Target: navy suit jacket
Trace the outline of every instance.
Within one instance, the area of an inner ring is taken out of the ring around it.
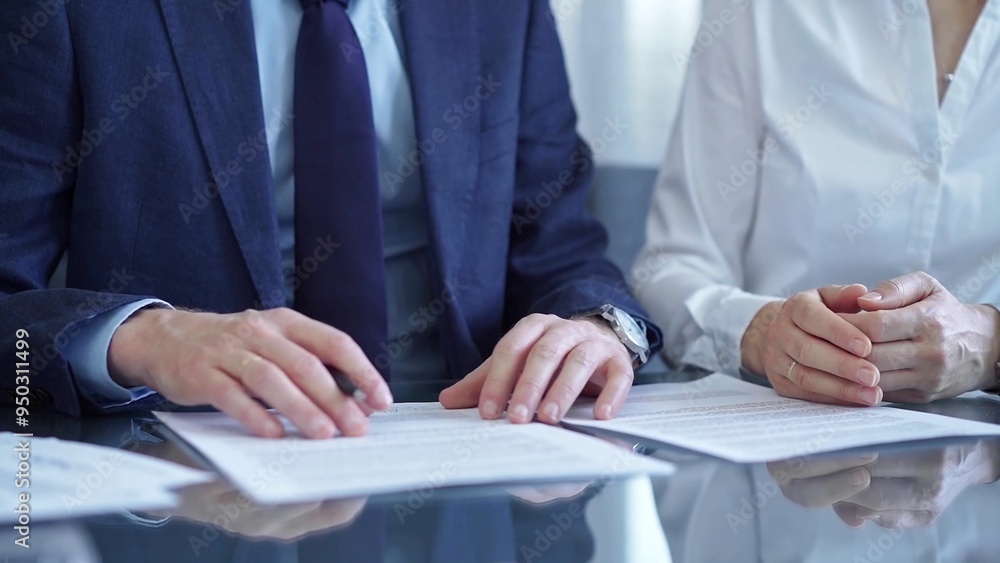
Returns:
[[[88,319],[143,297],[157,297],[178,306],[223,313],[285,305],[272,177],[267,152],[250,6],[245,0],[98,0],[40,3],[35,0],[4,0],[0,5],[0,162],[0,358],[14,359],[15,330],[27,329],[32,352],[31,398],[70,415],[103,410],[80,391],[62,352]],[[443,316],[443,345],[451,377],[462,377],[486,358],[504,331],[521,318],[535,311],[570,316],[611,302],[644,319],[618,271],[604,256],[606,233],[586,210],[593,169],[591,154],[578,136],[561,49],[547,0],[402,0],[399,6],[418,135],[427,153],[419,172],[425,185],[436,283],[462,288]],[[65,251],[69,251],[66,289],[48,289],[50,277]],[[16,382],[11,369],[0,378],[0,401],[12,402]],[[655,348],[659,346],[659,330],[649,326]]]

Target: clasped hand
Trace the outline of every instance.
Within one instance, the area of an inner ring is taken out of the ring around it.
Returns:
[[[871,293],[862,285],[831,286],[797,294],[786,301],[767,304],[756,316],[742,339],[743,364],[747,369],[767,376],[773,387],[782,395],[825,403],[875,405],[884,400],[903,402],[926,402],[996,385],[995,365],[1000,354],[1000,313],[988,306],[962,304],[934,278],[922,272],[899,277],[879,284]]]
[[[846,457],[825,457],[807,461],[802,459],[771,463],[766,466],[787,499],[806,508],[831,506],[840,519],[851,527],[861,527],[867,520],[885,528],[906,528],[926,526],[936,520],[962,491],[975,484],[994,482],[998,476],[998,442],[990,440],[958,444],[942,448],[906,453],[868,454]]]

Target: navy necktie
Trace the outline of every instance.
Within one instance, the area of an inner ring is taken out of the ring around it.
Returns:
[[[346,10],[348,0],[301,0],[304,12],[296,51],[294,93],[295,243],[298,287],[294,291],[297,311],[348,333],[360,346],[387,380],[388,361],[382,353],[388,332],[386,287],[377,155],[377,144],[366,64],[359,41]]]

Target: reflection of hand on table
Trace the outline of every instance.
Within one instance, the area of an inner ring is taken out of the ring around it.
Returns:
[[[328,531],[347,525],[359,515],[367,502],[367,498],[322,501],[276,506],[259,506],[224,481],[219,480],[211,483],[189,487],[180,492],[181,500],[180,506],[174,509],[155,512],[157,516],[170,516],[203,523],[220,528],[230,533],[252,538],[286,540],[296,540],[314,533]]]
[[[554,502],[572,499],[582,494],[594,481],[575,483],[562,483],[543,485],[531,485],[506,487],[507,491],[510,495],[531,505],[541,506]]]
[[[849,526],[859,527],[869,520],[885,528],[905,528],[926,526],[934,521],[964,489],[976,484],[994,482],[1000,475],[1000,442],[990,440],[964,443],[933,450],[825,459],[813,461],[780,462],[768,464],[768,468],[789,500],[805,507],[832,506],[837,515]]]

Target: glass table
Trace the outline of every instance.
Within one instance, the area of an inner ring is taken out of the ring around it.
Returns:
[[[772,464],[736,464],[678,449],[609,438],[620,446],[676,463],[678,472],[667,478],[619,477],[610,472],[590,482],[544,483],[414,490],[397,494],[279,506],[256,506],[222,480],[184,489],[177,508],[151,513],[120,513],[74,520],[32,524],[32,550],[14,547],[12,529],[0,530],[0,563],[39,562],[295,562],[414,561],[641,562],[960,561],[986,562],[1000,559],[1000,486],[1000,441],[992,439],[953,439],[879,447],[827,455],[810,455]],[[76,419],[53,414],[34,418],[34,434],[118,447],[198,467],[199,460],[184,447],[162,436],[157,422],[147,411],[126,416]],[[993,423],[1000,422],[1000,400],[978,395],[909,408]],[[393,388],[398,401],[434,400],[444,382]],[[679,372],[642,375],[642,382],[688,380],[700,374]],[[13,419],[4,411],[0,420]]]

